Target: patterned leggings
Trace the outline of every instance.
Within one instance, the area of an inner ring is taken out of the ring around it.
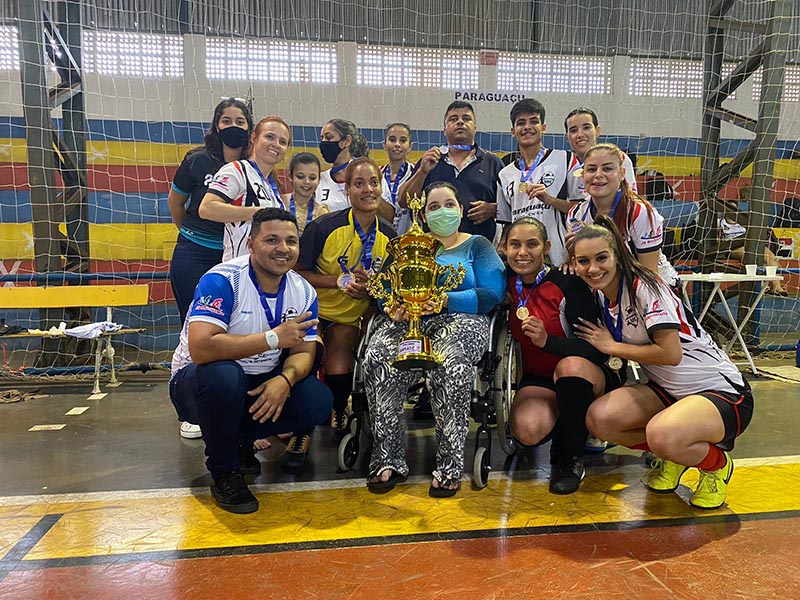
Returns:
[[[488,316],[458,313],[442,313],[422,320],[422,331],[431,338],[433,350],[443,356],[443,364],[428,372],[437,446],[436,464],[445,479],[460,479],[464,468],[464,450],[468,429],[468,421],[471,393],[475,377],[475,365],[488,347],[489,337]],[[378,325],[370,341],[364,360],[367,394],[373,426],[373,447],[370,464],[370,473],[375,474],[380,468],[389,467],[406,476],[409,469],[405,458],[406,438],[406,425],[403,408],[408,388],[420,379],[419,371],[401,371],[392,366],[401,337],[408,332],[407,322],[397,323],[385,318]]]

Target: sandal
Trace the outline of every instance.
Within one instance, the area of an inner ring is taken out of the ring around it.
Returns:
[[[379,494],[386,493],[392,490],[397,484],[405,481],[407,476],[400,473],[393,468],[388,466],[380,469],[368,477],[367,482],[367,487],[370,492]],[[385,481],[380,478],[381,474],[386,470],[390,470],[392,475]]]
[[[432,473],[433,477],[439,484],[439,487],[434,487],[432,483],[429,488],[429,496],[435,498],[448,498],[454,496],[459,491],[461,484],[460,479],[446,479],[438,469]]]

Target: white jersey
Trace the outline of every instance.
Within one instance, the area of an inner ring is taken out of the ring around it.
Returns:
[[[705,391],[742,393],[747,386],[740,372],[697,321],[691,313],[687,313],[681,301],[663,282],[658,281],[658,294],[637,278],[635,285],[637,304],[633,305],[624,286],[620,306],[612,304],[603,310],[609,329],[617,328],[621,314],[623,321],[621,328],[622,342],[635,345],[646,345],[652,343],[653,333],[659,329],[678,330],[682,351],[682,359],[678,366],[641,364],[649,379],[655,382],[677,399]],[[598,292],[599,301],[603,307],[606,302],[602,293]]]
[[[387,173],[389,173],[390,165],[385,165],[381,167],[382,184],[382,198],[395,209],[395,217],[393,221],[393,228],[398,236],[407,232],[411,225],[411,212],[409,209],[400,207],[397,201],[397,192],[402,184],[412,177],[414,170],[414,165],[407,161],[400,170],[401,177],[391,180],[390,175],[387,182]]]
[[[568,179],[569,192],[568,199],[573,200],[581,200],[588,199],[589,195],[585,192],[585,187],[582,176],[583,163],[577,162],[570,171]],[[636,173],[631,160],[627,154],[623,153],[623,161],[622,165],[625,170],[625,179],[633,192],[638,193],[636,178]]]
[[[208,187],[209,192],[221,197],[230,204],[237,206],[252,206],[285,208],[273,176],[269,174],[267,183],[247,160],[226,163],[214,176]],[[223,248],[223,262],[248,253],[246,241],[250,233],[251,220],[224,223]]]
[[[350,204],[349,200],[345,194],[345,182],[339,183],[333,180],[330,169],[320,173],[320,181],[315,193],[316,200],[327,206],[330,212],[333,212],[350,208]]]
[[[567,262],[568,256],[564,242],[566,215],[557,209],[542,201],[530,198],[519,190],[522,173],[519,167],[519,159],[501,169],[498,175],[497,186],[497,221],[501,223],[510,223],[524,217],[532,217],[542,222],[546,227],[548,238],[551,243],[550,260],[553,265],[559,266]],[[572,153],[561,150],[546,150],[542,160],[528,179],[528,183],[545,185],[550,196],[564,199],[568,198],[567,174],[578,161]]]
[[[664,232],[663,219],[656,209],[652,208],[652,219],[644,203],[637,200],[631,203],[628,221],[628,230],[624,237],[630,251],[637,258],[642,254],[653,252],[659,252],[658,273],[662,280],[672,286],[677,286],[679,278],[674,268],[669,262],[661,250],[663,243],[663,236]],[[573,206],[567,217],[568,228],[572,228],[570,224],[576,221],[589,225],[594,223],[597,214],[597,210],[591,198]]]
[[[219,264],[202,276],[196,288],[194,298],[172,359],[172,375],[192,362],[188,347],[188,328],[190,323],[200,321],[217,325],[229,334],[244,335],[269,331],[271,327],[261,300],[262,293],[253,282],[254,275],[251,275],[250,256],[246,255]],[[283,291],[275,295],[263,294],[265,301],[281,323],[305,312],[312,312],[311,320],[318,318],[317,292],[307,281],[294,271],[288,271],[282,282]],[[247,374],[268,373],[278,366],[282,350],[275,349],[237,360]],[[317,327],[308,328],[303,341],[317,341]]]

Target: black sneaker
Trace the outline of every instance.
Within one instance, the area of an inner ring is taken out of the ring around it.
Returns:
[[[305,467],[310,443],[310,435],[306,434],[301,436],[293,435],[287,446],[286,451],[281,460],[281,465],[283,470],[288,473],[298,473]]]
[[[239,514],[246,514],[256,512],[259,507],[259,502],[251,492],[247,486],[241,473],[239,472],[234,472],[215,478],[210,489],[214,498],[219,506],[223,509],[229,512]]]
[[[572,494],[577,491],[585,473],[583,462],[579,457],[563,458],[552,470],[549,488],[550,493],[562,495]]]
[[[261,471],[261,464],[256,456],[255,449],[251,446],[240,446],[239,451],[240,470],[243,475],[254,476],[260,475]]]

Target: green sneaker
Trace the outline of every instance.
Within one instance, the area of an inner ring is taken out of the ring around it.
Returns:
[[[695,507],[707,509],[712,509],[717,508],[723,505],[726,499],[727,487],[734,469],[733,461],[726,451],[725,454],[727,461],[724,467],[716,471],[706,471],[700,470],[700,478],[696,489],[691,497],[690,502]]]
[[[669,461],[657,458],[643,480],[643,482],[650,490],[661,493],[671,492],[678,488],[681,477],[688,469],[688,467]]]

